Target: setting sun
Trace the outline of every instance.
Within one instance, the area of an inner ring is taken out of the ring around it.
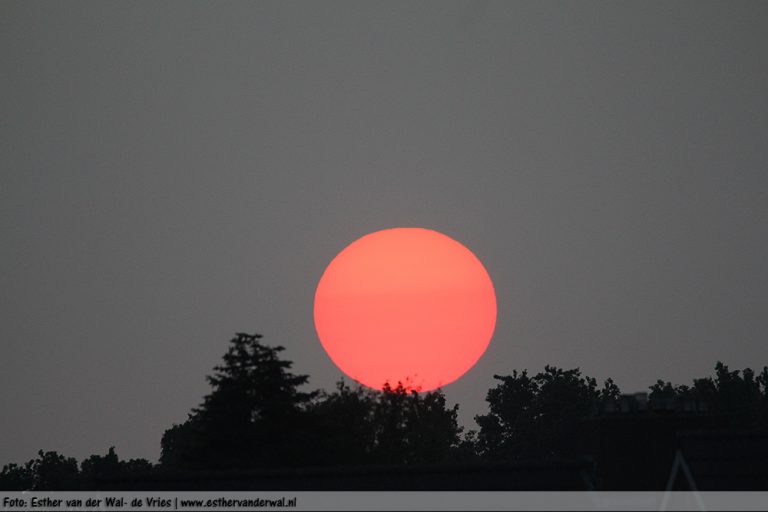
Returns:
[[[485,268],[476,256],[462,244],[436,231],[418,228],[394,228],[369,234],[355,241],[336,256],[323,273],[315,293],[314,320],[321,343],[335,364],[348,376],[369,387],[381,389],[386,382],[394,386],[399,382],[414,389],[428,391],[456,381],[475,364],[487,348],[495,327],[497,308],[493,284]]]

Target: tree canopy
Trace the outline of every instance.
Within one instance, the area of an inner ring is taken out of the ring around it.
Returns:
[[[105,455],[92,455],[81,462],[53,451],[38,451],[38,456],[22,465],[6,464],[0,472],[0,490],[68,490],[92,488],[100,479],[119,479],[162,471],[331,466],[440,464],[448,462],[485,461],[522,461],[571,458],[588,455],[578,442],[588,438],[589,418],[599,417],[620,399],[620,389],[608,378],[599,387],[596,379],[582,374],[578,368],[567,370],[551,366],[534,375],[514,369],[510,375],[494,375],[497,384],[487,392],[488,413],[474,417],[480,430],[464,433],[458,422],[458,405],[449,406],[441,390],[422,393],[401,383],[376,390],[340,381],[332,392],[306,390],[309,376],[292,373],[292,362],[282,358],[283,347],[265,345],[260,334],[237,333],[230,341],[221,362],[206,379],[212,388],[197,407],[191,409],[185,422],[171,426],[162,436],[160,464],[154,465],[143,459],[120,460],[112,446]],[[768,430],[768,366],[759,373],[747,368],[738,372],[718,361],[713,376],[695,379],[691,385],[676,385],[660,379],[650,387],[648,414],[683,409],[678,404],[696,402],[697,410],[726,419],[720,426]]]
[[[448,407],[443,393],[438,390],[422,394],[399,383],[395,388],[385,384],[380,392],[359,386],[351,387],[342,380],[338,383],[336,391],[322,394],[308,412],[307,422],[316,441],[312,450],[314,463],[318,465],[349,464],[421,464],[442,462],[449,459],[459,443],[462,429],[457,422],[458,405]]]
[[[29,460],[25,465],[9,464],[5,465],[0,472],[0,491],[21,490],[33,490],[42,491],[91,489],[97,479],[104,478],[125,477],[135,475],[145,475],[153,471],[153,465],[145,459],[120,460],[112,446],[105,456],[93,455],[84,460],[79,467],[76,459],[62,455],[55,451],[39,451],[37,458]]]
[[[280,358],[283,346],[270,347],[261,343],[262,335],[238,333],[231,340],[222,364],[214,367],[214,373],[206,378],[213,389],[198,407],[193,409],[185,423],[171,427],[163,436],[161,462],[165,467],[200,468],[236,468],[277,465],[293,465],[302,459],[300,447],[295,442],[302,427],[300,416],[315,394],[298,390],[308,382],[308,376],[291,374],[291,362]]]
[[[300,391],[308,379],[306,375],[295,375],[290,372],[291,362],[279,358],[283,347],[270,347],[261,342],[261,336],[238,333],[233,339],[221,363],[207,379],[213,388],[200,406],[192,410],[186,422],[171,427],[163,436],[161,462],[164,467],[192,469],[267,467],[305,465],[430,463],[445,460],[458,444],[461,430],[457,422],[457,406],[449,408],[441,391],[422,393],[409,389],[401,383],[394,387],[386,383],[380,392],[360,387],[353,388],[341,381],[333,393]]]
[[[489,405],[490,413],[475,418],[480,428],[477,440],[479,454],[484,458],[492,460],[513,460],[573,456],[574,444],[571,440],[579,431],[583,419],[606,402],[618,398],[620,391],[610,378],[605,381],[602,388],[598,388],[596,379],[581,375],[580,369],[565,370],[547,365],[544,371],[532,377],[525,371],[513,371],[512,375],[505,376],[493,375],[499,384],[488,391],[486,400]]]
[[[650,387],[649,400],[657,404],[662,403],[673,405],[677,402],[688,400],[714,413],[729,416],[732,421],[739,424],[756,426],[765,425],[768,420],[768,367],[764,367],[757,376],[752,369],[732,370],[722,362],[716,362],[714,376],[694,379],[692,385],[674,385],[668,381],[659,380]]]

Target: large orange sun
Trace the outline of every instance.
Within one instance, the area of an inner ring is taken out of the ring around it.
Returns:
[[[322,275],[315,294],[314,321],[321,343],[335,364],[351,378],[369,387],[381,389],[386,382],[395,387],[398,382],[417,390],[428,391],[456,381],[475,364],[487,348],[495,327],[497,308],[493,284],[484,266],[472,252],[456,240],[432,230],[417,228],[394,228],[371,233],[355,241],[335,257]]]

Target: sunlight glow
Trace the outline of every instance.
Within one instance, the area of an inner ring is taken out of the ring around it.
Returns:
[[[335,364],[348,376],[369,387],[380,389],[387,382],[394,386],[400,381],[418,390],[427,391],[453,382],[469,370],[485,352],[494,331],[497,309],[493,284],[481,262],[469,249],[451,238],[435,231],[419,228],[393,228],[368,234],[349,245],[329,264],[321,278],[315,294],[314,321],[321,343]]]

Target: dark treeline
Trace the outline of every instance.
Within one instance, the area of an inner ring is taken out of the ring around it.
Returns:
[[[478,428],[466,431],[457,422],[458,405],[449,407],[441,390],[423,393],[400,384],[376,391],[340,381],[334,391],[303,391],[309,376],[291,373],[292,362],[280,358],[283,347],[271,347],[261,342],[261,336],[238,333],[231,341],[222,363],[207,378],[212,390],[181,424],[171,426],[161,437],[161,458],[157,465],[142,459],[120,460],[112,447],[105,455],[93,455],[80,462],[53,451],[39,451],[38,457],[23,464],[6,464],[0,473],[0,490],[60,490],[93,488],[96,480],[196,471],[302,467],[455,464],[567,459],[590,456],[581,440],[588,438],[591,420],[621,407],[621,391],[610,378],[601,384],[576,369],[565,370],[549,366],[536,375],[515,371],[505,376],[494,376],[498,383],[487,392],[488,414],[475,416]],[[661,413],[689,408],[722,418],[729,428],[765,430],[768,425],[768,366],[758,374],[750,369],[735,372],[718,362],[713,376],[697,379],[689,387],[659,380],[649,388],[646,409]]]

